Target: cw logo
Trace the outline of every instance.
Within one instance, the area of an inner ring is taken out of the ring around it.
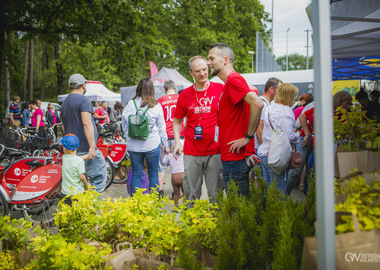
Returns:
[[[212,102],[215,97],[214,95],[212,98],[211,96],[211,100],[209,97],[204,97],[199,100],[200,105],[205,106],[211,106]]]
[[[345,260],[348,262],[354,262],[354,261],[358,262],[361,255],[361,254],[360,252],[357,256],[356,251],[355,253],[349,252],[348,251],[345,255]]]

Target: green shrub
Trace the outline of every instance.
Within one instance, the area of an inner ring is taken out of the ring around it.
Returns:
[[[108,244],[103,243],[101,249],[85,243],[68,242],[60,233],[56,235],[52,235],[38,236],[32,239],[32,243],[30,245],[33,249],[34,253],[38,256],[38,260],[33,260],[29,266],[33,269],[102,269],[101,265],[104,261],[102,257],[111,254],[112,250]]]

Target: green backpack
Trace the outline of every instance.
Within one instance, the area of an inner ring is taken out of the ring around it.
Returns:
[[[129,128],[128,135],[130,138],[137,139],[146,140],[148,137],[150,132],[149,128],[149,124],[148,117],[145,115],[149,108],[149,105],[148,108],[142,113],[144,114],[138,114],[138,113],[140,109],[137,108],[135,100],[133,100],[134,105],[136,110],[136,114],[129,115],[128,118]]]

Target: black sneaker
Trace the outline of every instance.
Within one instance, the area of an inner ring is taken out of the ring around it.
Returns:
[[[164,196],[164,191],[162,190],[159,191],[159,196],[163,198],[165,195]]]

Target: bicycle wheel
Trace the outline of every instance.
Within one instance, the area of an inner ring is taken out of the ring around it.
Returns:
[[[43,201],[41,203],[30,205],[31,204],[27,205],[26,204],[22,205],[22,214],[24,218],[29,220],[33,222],[33,224],[36,222],[41,222],[47,225],[48,226],[52,225],[54,222],[55,213],[57,212],[58,206],[59,205],[57,205],[60,200],[59,196],[55,196],[52,198],[47,198]]]
[[[111,163],[108,159],[106,159],[107,175],[105,190],[106,189],[112,184],[114,180],[115,170]]]
[[[122,184],[126,182],[127,182],[128,176],[128,174],[129,173],[126,173],[124,178],[122,179],[116,180],[118,179],[113,179],[113,182],[116,184]],[[126,168],[124,167],[119,167],[118,169],[122,168]],[[127,169],[127,172],[130,170],[128,169]]]
[[[0,193],[0,214],[3,216],[7,215],[9,211],[7,202],[6,201],[3,195],[3,194]]]

